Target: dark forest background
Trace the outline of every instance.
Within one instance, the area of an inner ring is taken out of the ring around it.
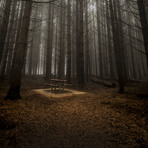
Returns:
[[[40,148],[85,148],[148,148],[148,0],[0,0],[0,147],[5,148],[26,148],[31,147]]]
[[[105,79],[114,81],[118,79],[120,92],[124,92],[124,87],[129,80],[140,80],[147,75],[148,55],[148,17],[147,0],[141,0],[133,1],[127,0],[116,1],[114,0],[109,1],[107,0],[85,0],[81,1],[69,0],[34,1],[30,0],[26,1],[16,0],[1,0],[0,5],[0,80],[4,81],[5,78],[9,79],[11,84],[8,96],[12,96],[19,97],[19,89],[22,75],[43,75],[47,82],[51,77],[66,78],[69,83],[72,79],[76,79],[81,86],[91,78],[96,77],[103,80]]]

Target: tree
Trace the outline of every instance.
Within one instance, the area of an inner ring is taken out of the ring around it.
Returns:
[[[67,79],[68,83],[71,83],[71,4],[70,0],[68,0],[67,13]]]
[[[53,17],[52,9],[53,9],[51,5],[50,4],[49,10],[49,14],[48,29],[48,34],[47,45],[47,49],[46,64],[46,76],[45,77],[46,81],[49,81],[49,79],[51,76],[51,69],[52,55],[52,38],[53,30],[52,32],[53,24],[53,20],[52,15]]]
[[[101,80],[103,77],[103,64],[102,49],[102,41],[101,36],[102,38],[101,33],[101,26],[100,15],[98,14],[102,11],[99,11],[99,1],[96,0],[97,15],[97,21],[98,35],[98,39],[99,53],[99,62],[100,76]]]
[[[147,67],[148,65],[148,23],[146,13],[144,2],[144,0],[137,0],[137,1],[139,12],[141,22],[142,30],[144,41],[145,50],[146,54],[147,62]]]
[[[65,69],[65,29],[66,31],[65,24],[66,19],[65,15],[66,17],[65,13],[66,14],[64,9],[62,8],[65,7],[65,1],[61,1],[60,16],[60,23],[59,21],[60,25],[60,39],[59,43],[60,41],[59,46],[59,56],[58,71],[58,78],[62,79],[64,77]]]
[[[14,19],[16,10],[16,6],[17,2],[16,0],[13,2],[12,8],[12,12],[10,21],[9,25],[10,24],[7,30],[8,35],[7,38],[7,43],[5,47],[6,48],[2,47],[4,48],[3,55],[1,61],[0,78],[0,81],[3,81],[5,76],[6,64],[7,60],[8,52],[10,48],[10,43],[9,43],[12,39],[12,31],[15,26]],[[13,44],[12,42],[11,44]],[[13,37],[14,39],[14,36]]]
[[[88,25],[88,0],[85,0],[85,6],[86,10],[85,15],[85,43],[86,41],[85,50],[85,74],[86,80],[87,82],[90,76],[90,72],[91,74],[90,70],[91,72],[90,63],[90,59],[89,50],[89,46],[90,42],[89,44],[89,38],[88,34],[89,30]]]
[[[120,60],[122,60],[121,50],[123,50],[119,47],[121,47],[120,43],[121,43],[119,35],[120,30],[119,25],[117,18],[117,12],[115,2],[114,0],[110,0],[109,5],[110,5],[111,21],[113,36],[114,49],[115,55],[116,64],[118,77],[119,87],[119,92],[122,93],[124,92],[124,75],[123,66],[122,62],[124,62]]]
[[[0,60],[1,62],[2,55],[4,48],[6,38],[7,30],[9,22],[10,13],[11,5],[11,1],[13,0],[6,0],[5,8],[4,13],[3,19],[0,31]]]
[[[106,4],[106,13],[107,25],[107,29],[108,35],[107,33],[108,41],[108,47],[109,57],[110,71],[110,76],[111,80],[115,80],[115,67],[113,63],[113,53],[112,49],[111,34],[111,30],[110,25],[111,23],[109,11],[109,7],[108,0],[105,0]]]
[[[84,46],[83,39],[84,34],[83,29],[83,0],[79,0],[76,2],[77,12],[78,13],[77,16],[78,14],[77,19],[77,23],[76,38],[77,58],[77,75],[78,83],[82,88],[83,86],[85,81],[84,74],[84,50],[83,46],[84,48],[83,44]]]
[[[10,81],[10,87],[8,93],[6,97],[6,99],[15,100],[15,99],[19,99],[21,98],[20,93],[21,80],[22,74],[22,70],[24,65],[25,55],[27,43],[28,32],[29,26],[30,18],[32,7],[32,0],[27,0],[29,1],[26,1],[24,13],[22,24],[21,30],[20,33],[19,42],[17,48],[15,50],[14,60],[13,63],[11,76]]]

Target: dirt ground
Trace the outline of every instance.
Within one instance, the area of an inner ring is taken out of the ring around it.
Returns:
[[[14,101],[3,100],[8,89],[8,83],[0,84],[0,148],[148,148],[148,82],[134,83],[127,86],[125,94],[119,94],[117,87],[113,88],[109,88],[102,85],[91,82],[89,82],[83,90],[77,88],[73,86],[67,86],[64,93],[57,93],[51,92],[48,84],[45,84],[41,78],[28,80],[24,79],[22,82],[22,87],[21,91],[22,99]]]

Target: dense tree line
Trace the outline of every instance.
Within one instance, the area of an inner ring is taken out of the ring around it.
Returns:
[[[96,77],[102,80],[109,80],[114,81],[118,80],[120,93],[124,93],[124,86],[132,79],[141,79],[147,74],[148,58],[148,4],[146,0],[77,0],[47,0],[43,1],[37,0],[1,0],[0,3],[0,80],[2,83],[6,77],[10,82],[10,88],[7,97],[9,99],[15,99],[20,98],[20,89],[22,76],[27,75],[43,75],[46,81],[53,77],[63,79],[67,79],[68,83],[71,83],[71,80],[75,79],[80,86],[83,87],[87,81],[94,77]]]

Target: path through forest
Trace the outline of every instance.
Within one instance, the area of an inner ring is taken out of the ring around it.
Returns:
[[[91,82],[84,90],[79,90],[75,88],[68,88],[70,91],[63,94],[56,94],[50,93],[48,86],[37,80],[23,80],[22,89],[22,94],[23,98],[21,100],[13,101],[5,101],[2,99],[6,95],[6,91],[8,87],[7,84],[1,85],[0,98],[0,144],[2,147],[35,148],[89,148],[114,148],[118,147],[122,148],[141,147],[145,148],[148,147],[148,120],[147,116],[148,110],[148,103],[146,91],[148,83],[142,83],[134,84],[126,88],[126,93],[123,95],[117,93],[117,88],[108,88]],[[139,85],[139,88],[133,87],[138,85]]]

